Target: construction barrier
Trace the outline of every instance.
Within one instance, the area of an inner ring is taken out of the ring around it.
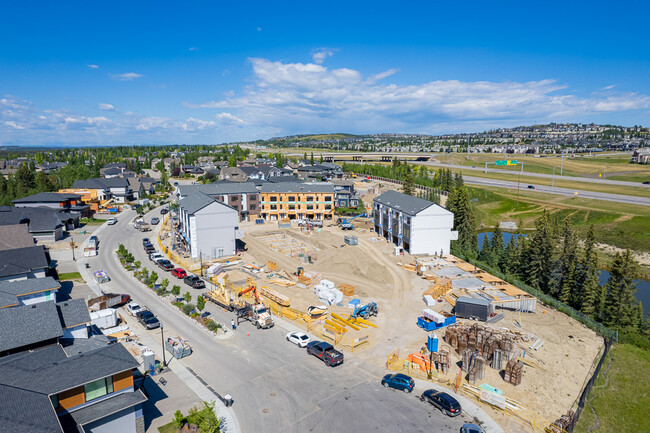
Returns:
[[[340,347],[351,352],[354,352],[367,347],[370,346],[370,339],[369,335],[365,335],[354,339],[354,340],[350,341],[341,341]]]

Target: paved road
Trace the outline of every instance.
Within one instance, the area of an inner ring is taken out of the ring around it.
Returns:
[[[172,286],[174,278],[151,264],[144,254],[140,240],[148,235],[134,230],[128,223],[136,215],[132,210],[120,214],[118,224],[101,231],[99,256],[89,260],[93,269],[104,269],[113,280],[102,289],[130,294],[137,302],[150,308],[164,324],[165,335],[180,335],[190,340],[196,352],[182,361],[220,394],[230,393],[235,400],[234,409],[243,431],[286,432],[379,431],[415,431],[457,432],[462,424],[471,420],[467,414],[451,419],[410,395],[382,388],[378,382],[381,371],[369,371],[368,366],[349,355],[344,365],[334,368],[328,367],[315,358],[307,356],[304,350],[290,344],[284,338],[286,331],[277,326],[268,330],[258,330],[249,323],[242,323],[232,338],[218,340],[196,326],[178,310],[163,302],[154,292],[135,282],[119,265],[113,252],[121,242],[148,268],[169,279]],[[208,308],[216,320],[229,324],[233,315],[208,304]],[[160,339],[160,330],[148,331]],[[193,291],[193,299],[199,291]]]
[[[579,198],[586,198],[642,205],[650,205],[650,198],[588,191],[532,184],[535,186],[535,191],[563,195],[573,197],[577,191]],[[469,184],[492,186],[508,188],[516,190],[518,186],[516,181],[507,181],[481,178],[469,176],[463,176],[464,181]],[[520,183],[519,188],[523,191],[530,191],[528,188],[529,183]]]

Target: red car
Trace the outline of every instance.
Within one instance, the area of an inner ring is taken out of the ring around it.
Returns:
[[[187,275],[186,271],[184,269],[180,268],[176,268],[172,270],[171,269],[171,274],[176,277],[180,279],[182,279],[186,277]]]

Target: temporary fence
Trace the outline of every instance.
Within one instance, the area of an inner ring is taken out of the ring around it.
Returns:
[[[403,181],[384,177],[362,174],[369,179],[402,186],[405,182]],[[443,196],[448,196],[448,191],[446,191],[431,187],[422,185],[416,183],[414,186],[415,189],[427,192],[435,192]]]

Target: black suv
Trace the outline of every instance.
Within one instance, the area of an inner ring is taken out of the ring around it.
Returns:
[[[140,323],[148,329],[154,329],[160,327],[160,322],[152,312],[148,310],[144,310],[137,313],[137,318]]]
[[[184,283],[194,288],[199,289],[205,288],[205,284],[203,280],[201,280],[198,276],[194,275],[189,275],[184,278]]]
[[[148,245],[146,244],[150,244],[150,242],[149,238],[143,238],[142,241],[143,246]]]
[[[431,389],[426,391],[422,394],[421,399],[428,402],[439,409],[443,413],[452,417],[458,416],[463,411],[458,401],[448,394]]]
[[[159,260],[157,263],[159,267],[165,271],[171,271],[173,268],[174,270],[174,265],[168,260]]]

